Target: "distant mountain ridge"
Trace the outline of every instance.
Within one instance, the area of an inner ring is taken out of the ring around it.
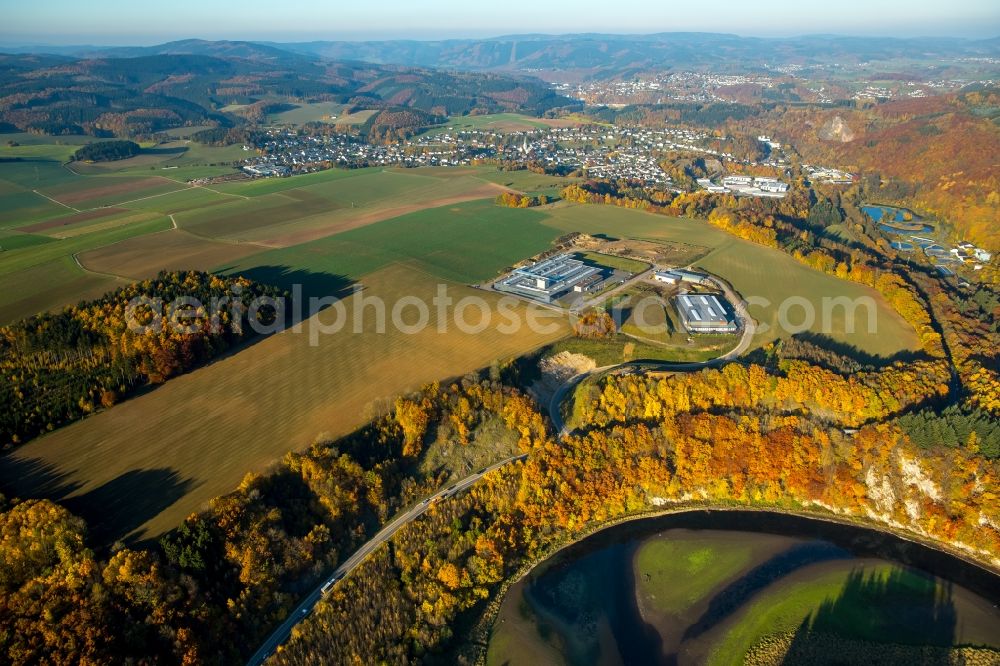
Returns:
[[[479,39],[274,42],[185,39],[152,46],[97,47],[89,46],[0,48],[1,53],[38,53],[91,58],[181,54],[233,57],[262,62],[294,63],[296,58],[315,58],[450,69],[512,71],[567,70],[589,70],[597,74],[654,68],[711,68],[716,71],[758,69],[765,65],[796,64],[806,66],[838,62],[850,64],[899,58],[926,59],[949,57],[1000,57],[1000,36],[988,39],[866,37],[820,34],[781,38],[747,37],[726,33],[670,32],[632,35],[589,33],[557,35],[539,34],[508,35]]]
[[[296,43],[266,43],[277,48],[323,57],[420,66],[510,71],[565,70],[571,69],[610,72],[655,68],[711,68],[716,71],[758,69],[764,65],[798,64],[805,66],[835,62],[854,63],[903,57],[921,59],[948,57],[1000,57],[1000,38],[977,40],[953,38],[895,38],[818,35],[789,38],[758,38],[719,33],[658,33],[643,35],[573,34],[569,35],[511,35],[487,39],[462,39],[431,41],[394,40],[353,42],[349,41],[320,41]]]

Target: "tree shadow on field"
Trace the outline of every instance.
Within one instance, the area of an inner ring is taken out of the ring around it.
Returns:
[[[890,366],[897,362],[912,363],[930,358],[924,350],[904,350],[888,356],[871,354],[853,345],[839,341],[820,333],[804,332],[795,335],[781,342],[780,358],[802,359],[836,373],[870,371]],[[767,354],[764,350],[758,349],[746,355],[748,361],[767,365]]]
[[[243,270],[232,267],[227,267],[217,270],[216,273],[228,276],[240,275],[261,284],[274,286],[287,292],[293,299],[298,293],[303,301],[298,308],[292,307],[287,310],[286,318],[292,326],[310,315],[309,298],[324,299],[331,298],[342,299],[350,295],[356,283],[350,278],[341,274],[310,271],[285,265],[263,265]],[[328,307],[328,302],[321,307]]]
[[[58,501],[77,490],[81,484],[77,481],[70,481],[73,471],[64,471],[53,464],[37,458],[20,458],[11,453],[0,457],[0,492],[11,498],[30,499],[44,498]]]
[[[164,147],[159,147],[143,149],[139,152],[139,155],[173,156],[181,155],[188,151],[187,147],[182,146],[180,147],[172,147],[168,148]]]
[[[90,491],[67,499],[63,503],[66,508],[87,521],[91,543],[100,546],[106,546],[120,540],[132,545],[141,540],[142,534],[136,533],[140,526],[166,509],[197,485],[191,478],[183,478],[176,470],[164,468],[128,471]]]
[[[945,665],[951,663],[947,651],[922,649],[916,646],[950,647],[954,644],[957,621],[951,585],[897,568],[885,574],[871,573],[866,575],[862,569],[854,569],[834,598],[828,599],[801,623],[783,660],[784,664],[823,664],[864,663]]]

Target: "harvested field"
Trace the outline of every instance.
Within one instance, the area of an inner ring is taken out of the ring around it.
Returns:
[[[494,360],[515,357],[566,334],[568,326],[562,322],[552,334],[538,334],[526,329],[511,336],[490,328],[480,334],[465,334],[450,324],[446,333],[437,333],[435,307],[426,330],[409,336],[389,326],[386,333],[375,332],[376,317],[367,315],[360,334],[353,333],[353,296],[345,301],[348,322],[340,333],[319,335],[317,326],[330,323],[336,312],[328,310],[304,322],[302,334],[284,331],[202,369],[174,379],[155,390],[35,440],[0,459],[0,483],[22,498],[39,494],[40,483],[27,470],[45,470],[60,479],[61,490],[48,486],[49,496],[78,498],[75,506],[105,542],[130,533],[151,538],[177,525],[186,515],[205,506],[209,499],[234,489],[248,470],[261,471],[291,449],[303,449],[320,437],[328,438],[350,432],[395,395],[443,377],[459,375],[488,365]],[[403,295],[431,300],[438,282],[422,273],[398,265],[365,277],[365,297],[380,296],[390,304]],[[145,498],[141,508],[120,500],[126,491],[140,492],[130,481],[137,475],[150,475],[150,482],[139,494]],[[495,304],[496,296],[451,284],[450,293],[456,300],[474,293]],[[315,329],[318,344],[309,345],[309,336]]]
[[[78,257],[82,265],[89,270],[140,280],[155,276],[159,272],[165,270],[209,270],[216,266],[237,260],[260,251],[260,246],[214,241],[195,236],[180,229],[173,229],[161,233],[144,235],[82,253]]]

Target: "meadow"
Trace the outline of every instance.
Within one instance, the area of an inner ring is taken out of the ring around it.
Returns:
[[[516,113],[498,113],[494,114],[474,115],[449,118],[445,125],[428,130],[425,135],[429,136],[450,132],[472,130],[490,130],[501,132],[521,131],[554,127],[562,127],[575,125],[579,123],[572,119],[544,119],[531,117]]]
[[[268,115],[268,123],[279,125],[301,125],[311,122],[321,122],[338,125],[362,125],[378,111],[374,110],[361,110],[350,114],[345,112],[348,106],[338,102],[317,102],[313,103],[297,103],[293,109]]]

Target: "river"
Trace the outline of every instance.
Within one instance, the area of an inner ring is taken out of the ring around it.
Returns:
[[[789,662],[814,663],[820,655],[838,654],[847,664],[859,659],[881,663],[911,663],[918,658],[943,663],[951,646],[986,646],[1000,651],[1000,576],[940,551],[873,530],[770,512],[742,511],[697,511],[635,521],[603,530],[555,554],[510,588],[495,623],[488,650],[487,664],[738,664],[750,653],[755,663],[778,663],[777,653]],[[1000,663],[1000,653],[982,649],[975,655],[986,663]],[[929,653],[913,646],[932,646]]]

